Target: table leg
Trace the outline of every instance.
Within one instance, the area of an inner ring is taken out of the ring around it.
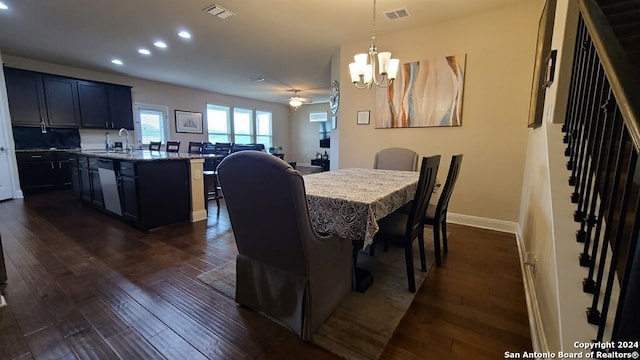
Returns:
[[[372,285],[373,281],[373,276],[371,272],[365,269],[357,267],[357,259],[358,255],[364,244],[364,241],[360,240],[361,241],[353,241],[353,248],[352,252],[354,268],[354,289],[359,292],[363,293]]]

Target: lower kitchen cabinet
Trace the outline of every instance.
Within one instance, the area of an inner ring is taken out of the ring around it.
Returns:
[[[21,188],[25,193],[69,188],[71,185],[71,175],[69,161],[70,157],[68,153],[49,151],[30,151],[28,152],[18,152],[16,155],[20,181]]]
[[[106,158],[77,155],[77,176],[73,176],[73,189],[78,189],[81,198],[85,203],[119,217],[123,220],[137,227],[148,230],[172,224],[190,221],[190,201],[189,164],[187,160],[129,161]],[[97,172],[93,173],[91,162],[97,162]],[[82,163],[88,164],[84,169]]]

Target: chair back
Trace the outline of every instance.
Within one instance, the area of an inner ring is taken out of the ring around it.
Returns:
[[[307,271],[307,258],[305,242],[312,240],[316,235],[310,223],[303,177],[287,163],[265,152],[253,151],[240,151],[226,156],[218,167],[218,175],[238,249],[239,254],[287,271],[304,275]]]
[[[374,169],[398,170],[407,171],[416,171],[418,162],[418,155],[415,151],[408,149],[395,147],[393,148],[387,148],[379,151],[375,154],[374,165]]]
[[[232,143],[222,143],[216,142],[214,145],[214,153],[218,155],[228,155],[230,152],[232,145]]]
[[[241,144],[233,143],[230,150],[230,153],[234,153],[236,152],[248,150],[263,151],[265,150],[264,144]]]
[[[462,160],[463,156],[461,153],[457,155],[453,155],[451,161],[446,180],[441,193],[440,197],[436,206],[436,217],[441,216],[446,213],[448,209],[448,205],[456,182],[459,174]]]
[[[188,149],[188,153],[197,154],[202,154],[203,150],[203,143],[201,142],[189,142]]]
[[[151,141],[149,144],[149,150],[152,151],[160,151],[161,146],[161,142],[155,142]]]
[[[166,152],[174,153],[178,153],[180,148],[180,141],[167,141],[166,150]]]
[[[411,208],[408,217],[406,230],[406,234],[411,239],[415,238],[418,231],[423,231],[424,224],[423,220],[435,183],[437,173],[441,156],[439,155],[435,155],[430,157],[423,157],[420,170],[420,175],[414,198],[411,204]]]

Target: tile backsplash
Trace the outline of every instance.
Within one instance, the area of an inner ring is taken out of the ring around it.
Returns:
[[[124,137],[119,137],[118,134],[119,130],[115,129],[109,130],[105,130],[81,129],[79,130],[81,141],[81,145],[82,149],[86,149],[90,150],[95,149],[105,149],[106,134],[108,134],[113,142],[120,142],[125,143]],[[136,145],[135,134],[133,130],[129,130],[129,144]]]

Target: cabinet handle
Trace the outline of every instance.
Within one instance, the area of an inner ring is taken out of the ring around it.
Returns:
[[[47,133],[46,125],[45,123],[41,118],[41,133]]]
[[[51,169],[54,170],[55,170],[55,167],[53,162],[51,162],[50,165],[51,165]]]
[[[30,156],[32,159],[41,158],[43,157],[40,155],[32,155]]]
[[[105,128],[109,128],[109,124],[107,120],[105,123]]]
[[[115,122],[111,122],[111,128],[115,128],[114,123]]]

